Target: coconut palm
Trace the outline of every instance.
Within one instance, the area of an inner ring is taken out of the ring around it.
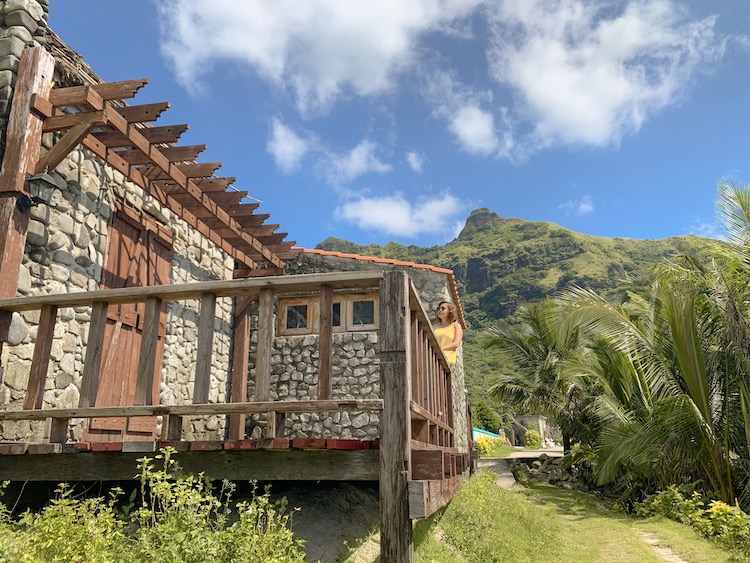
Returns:
[[[484,343],[488,347],[496,347],[506,352],[513,361],[516,371],[512,374],[501,374],[489,391],[490,396],[497,401],[513,407],[518,412],[544,415],[561,428],[565,452],[570,449],[571,436],[578,436],[587,429],[581,422],[584,384],[576,377],[563,378],[560,368],[565,357],[572,354],[578,343],[576,330],[560,335],[552,323],[555,304],[553,300],[548,299],[540,302],[527,304],[519,308],[516,316],[517,324],[501,323],[491,329],[491,337]]]

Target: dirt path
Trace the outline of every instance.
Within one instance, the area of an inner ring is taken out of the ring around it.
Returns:
[[[658,537],[653,534],[645,532],[640,532],[639,535],[640,539],[646,544],[666,563],[689,563],[676,554],[668,547],[660,545],[660,541]]]

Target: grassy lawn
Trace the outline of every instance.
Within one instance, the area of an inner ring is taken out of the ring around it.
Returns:
[[[666,561],[644,541],[648,537],[661,548],[669,548],[674,555],[689,563],[706,563],[740,561],[727,552],[700,538],[689,528],[661,518],[636,519],[610,509],[595,497],[546,485],[537,485],[518,491],[506,491],[496,486],[493,474],[482,472],[467,483],[446,509],[417,525],[415,535],[415,561],[425,563],[475,562],[480,563],[505,562],[521,563],[541,561],[587,563],[603,562],[628,563],[662,563]]]

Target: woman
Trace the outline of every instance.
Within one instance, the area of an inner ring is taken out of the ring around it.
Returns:
[[[434,332],[450,366],[453,367],[456,361],[457,350],[461,343],[463,335],[463,331],[462,327],[457,321],[456,307],[452,304],[443,300],[439,304],[436,310],[437,324],[434,328]]]

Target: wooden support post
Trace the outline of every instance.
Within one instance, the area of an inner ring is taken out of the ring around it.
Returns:
[[[86,348],[86,354],[82,374],[81,387],[78,407],[90,407],[95,405],[99,381],[107,316],[108,303],[104,302],[95,302],[92,307],[91,320],[89,326],[89,333]]]
[[[411,341],[409,337],[408,279],[402,271],[385,272],[380,291],[380,326],[379,333],[381,390],[383,402],[380,430],[379,506],[381,534],[381,563],[409,563],[413,561],[413,531],[409,513],[408,485],[410,478],[411,430],[410,409]]]
[[[328,285],[321,286],[320,309],[320,323],[318,343],[319,347],[318,393],[318,399],[325,400],[330,399],[332,391],[331,369],[332,361],[332,334],[333,294],[332,286]]]
[[[216,300],[216,295],[208,293],[202,295],[200,312],[197,349],[197,354],[195,378],[193,404],[201,404],[208,403],[208,399],[210,386],[210,373],[212,358]]]
[[[49,443],[65,443],[67,440],[68,423],[70,419],[64,419],[54,418],[50,420]]]
[[[274,295],[272,289],[261,289],[259,300],[259,313],[256,364],[255,395],[255,401],[268,401],[270,397],[270,384],[271,356],[274,330],[273,315]],[[265,438],[272,439],[276,436],[276,417],[274,412],[268,412],[267,417]]]
[[[182,423],[183,417],[179,415],[170,414],[168,415],[163,415],[162,421],[161,438],[162,440],[173,441],[177,441],[181,439]]]
[[[231,403],[245,402],[247,398],[247,388],[250,341],[250,325],[249,306],[252,300],[245,297],[238,297],[235,301],[233,340],[232,368],[231,377]],[[245,439],[245,414],[234,414],[229,416],[228,440],[235,441]]]
[[[29,218],[29,214],[20,212],[17,205],[18,194],[26,192],[26,174],[31,172],[39,158],[42,130],[42,120],[30,111],[32,98],[35,93],[46,97],[51,89],[54,66],[54,57],[42,47],[24,48],[19,64],[5,139],[5,146],[0,174],[0,298],[15,297],[18,285],[19,273],[24,251]],[[7,337],[11,316],[6,314],[0,325],[0,352]],[[2,371],[0,366],[0,381]]]
[[[26,397],[24,403],[24,410],[41,409],[43,398],[49,364],[49,360],[52,343],[57,312],[57,307],[53,305],[46,305],[41,308],[40,318],[29,378]]]
[[[154,386],[155,370],[160,318],[162,305],[162,300],[157,297],[148,297],[145,302],[145,307],[141,342],[137,372],[134,400],[134,405],[149,405],[154,404],[153,390]]]

